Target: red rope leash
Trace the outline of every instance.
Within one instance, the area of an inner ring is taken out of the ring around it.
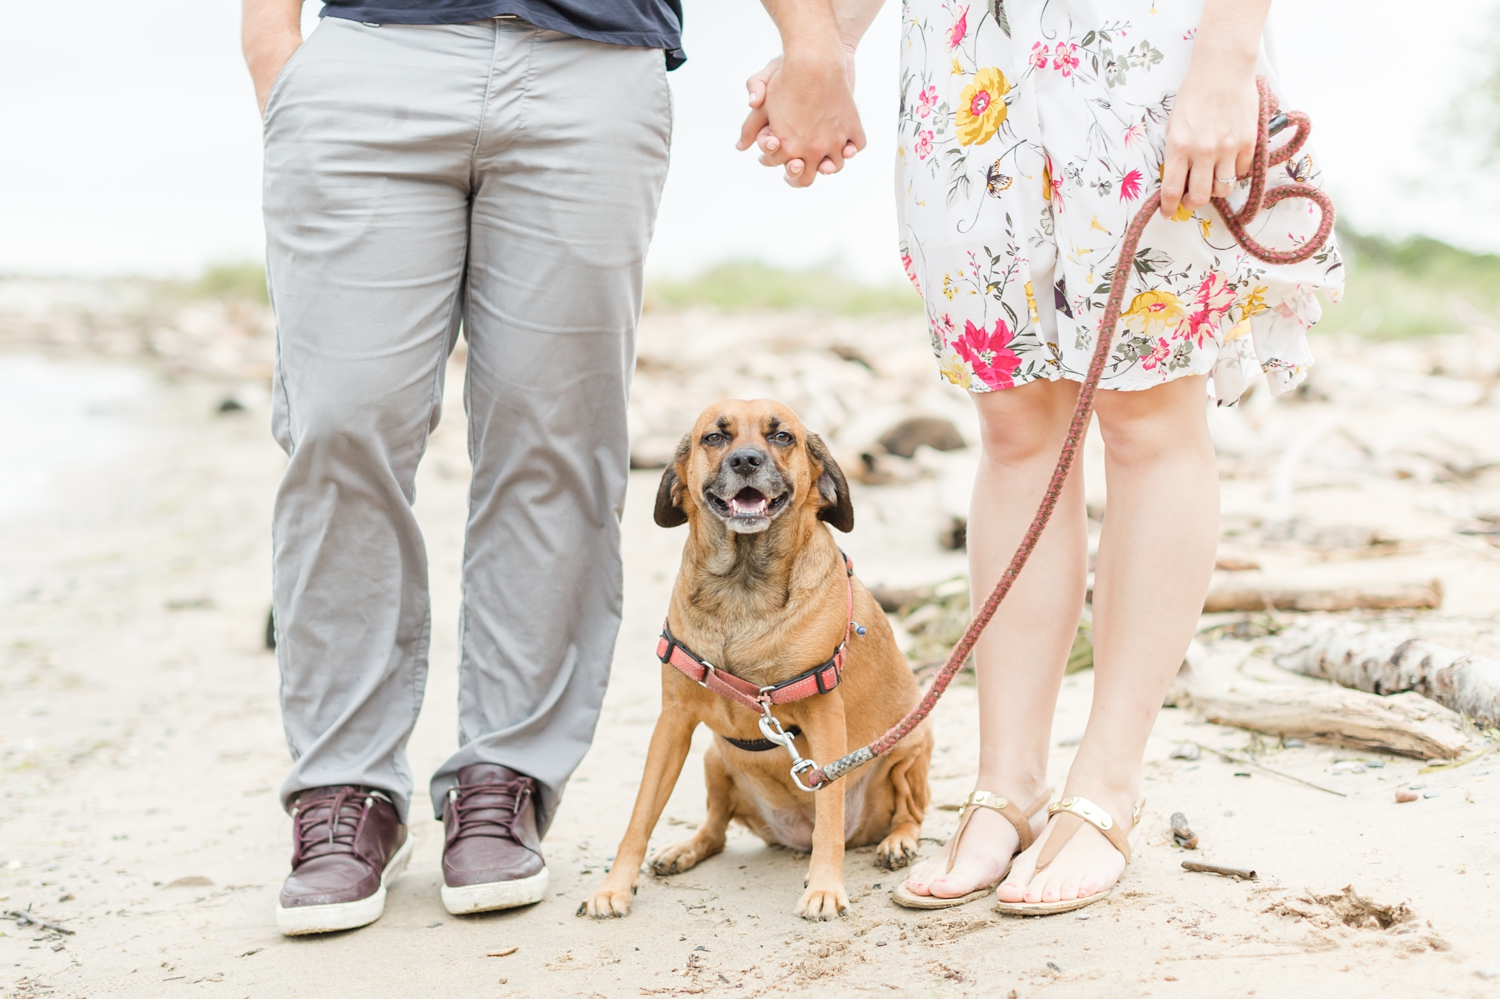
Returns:
[[[1068,477],[1092,416],[1094,397],[1113,344],[1134,259],[1146,225],[1160,206],[1160,190],[1149,195],[1127,227],[1113,275],[1099,335],[1055,469],[1036,513],[1012,560],[917,706],[878,740],[809,773],[805,781],[812,790],[827,784],[890,750],[929,714],[965,661],[1024,567],[1048,523]],[[1311,131],[1311,119],[1298,111],[1283,116],[1297,131],[1292,140],[1272,152],[1270,147],[1270,122],[1278,106],[1263,77],[1258,80],[1260,116],[1249,197],[1244,207],[1234,212],[1226,198],[1211,199],[1238,242],[1254,257],[1271,264],[1291,264],[1309,259],[1329,240],[1334,224],[1334,209],[1330,199],[1320,190],[1300,181],[1266,191],[1268,169],[1285,162],[1301,148]],[[1269,250],[1249,236],[1244,227],[1264,209],[1289,198],[1305,198],[1321,209],[1321,222],[1313,239],[1292,250]]]

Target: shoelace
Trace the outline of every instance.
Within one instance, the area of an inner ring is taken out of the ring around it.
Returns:
[[[449,790],[449,804],[455,819],[455,830],[450,841],[472,836],[499,836],[518,841],[514,826],[532,793],[533,784],[529,778],[519,778],[506,782],[455,786]]]
[[[292,865],[294,869],[305,860],[333,854],[356,855],[355,843],[376,795],[370,792],[347,786],[338,790],[330,797],[322,797],[299,803],[294,811],[294,854]]]

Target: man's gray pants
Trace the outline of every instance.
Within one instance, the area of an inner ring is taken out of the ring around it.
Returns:
[[[506,20],[446,26],[367,25],[329,17],[292,57],[272,88],[265,117],[264,205],[269,287],[278,330],[273,431],[290,460],[275,502],[273,581],[284,725],[295,765],[280,791],[284,805],[305,788],[356,783],[388,790],[406,818],[414,779],[404,750],[424,697],[430,626],[426,555],[413,509],[415,470],[440,413],[445,364],[462,326],[468,343],[465,397],[473,472],[463,567],[458,751],[439,767],[429,787],[436,812],[465,764],[497,762],[539,781],[544,829],[563,785],[590,745],[603,697],[621,613],[620,517],[628,471],[626,407],[642,293],[642,268],[668,164],[671,112],[662,51],[600,44]]]

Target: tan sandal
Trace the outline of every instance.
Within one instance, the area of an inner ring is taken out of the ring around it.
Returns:
[[[958,845],[970,819],[980,807],[996,810],[1015,827],[1020,838],[1020,843],[1012,858],[1029,847],[1035,839],[1031,829],[1030,819],[1046,802],[1051,792],[1046,792],[1029,808],[1024,811],[1006,798],[988,791],[975,790],[964,802],[958,827],[948,843],[946,873],[952,871],[957,855]],[[918,894],[909,890],[903,882],[892,891],[892,900],[903,907],[919,909],[937,909],[958,906],[982,897],[992,892],[1010,871],[1008,863],[997,879],[960,896],[944,897]]]
[[[1057,820],[1038,859],[1037,873],[1047,867],[1084,823],[1094,826],[1123,856],[1128,866],[1132,853],[1128,838],[1129,834],[1138,824],[1145,801],[1144,797],[1135,807],[1128,827],[1122,828],[1105,809],[1082,797],[1068,796],[1048,806],[1049,821]],[[995,910],[1003,914],[1027,916],[1056,914],[1081,908],[1110,897],[1116,885],[1085,897],[1049,902],[1011,902],[997,900]]]

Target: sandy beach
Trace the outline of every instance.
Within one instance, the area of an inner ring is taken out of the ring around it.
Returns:
[[[1164,709],[1147,756],[1143,841],[1115,896],[1078,913],[1031,921],[1000,917],[984,902],[930,914],[896,908],[887,894],[901,876],[875,867],[872,848],[850,851],[844,870],[852,908],[839,922],[807,923],[793,915],[807,858],[734,829],[725,853],[672,878],[645,876],[629,918],[598,922],[574,914],[609,865],[634,795],[660,692],[654,645],[684,536],[650,522],[658,470],[633,471],[625,513],[626,611],[596,744],[572,780],[544,846],[552,873],[551,898],[521,911],[453,918],[439,903],[441,833],[419,785],[411,827],[416,853],[377,924],[347,933],[292,939],[277,934],[272,911],[290,853],[290,825],[275,796],[289,761],[278,718],[276,661],[262,638],[269,595],[269,509],[284,458],[269,437],[265,329],[250,322],[211,364],[179,328],[180,357],[68,347],[37,322],[0,341],[0,376],[74,387],[6,408],[5,455],[40,473],[0,516],[0,913],[0,997],[709,996],[1451,996],[1500,996],[1500,775],[1495,754],[1424,773],[1424,761],[1272,738],[1205,722],[1190,708]],[[1224,553],[1259,565],[1247,575],[1306,585],[1442,580],[1440,610],[1378,614],[1379,619],[1493,657],[1500,649],[1500,547],[1454,528],[1500,510],[1500,404],[1493,396],[1494,333],[1399,344],[1322,343],[1315,376],[1298,400],[1257,398],[1213,416],[1224,487]],[[949,418],[973,441],[963,398],[934,379],[919,318],[833,319],[788,313],[651,312],[645,317],[631,428],[641,466],[718,394],[780,394],[851,463],[895,420],[919,411]],[[856,531],[843,542],[867,584],[928,586],[964,573],[964,557],[937,540],[964,502],[973,448],[878,460],[889,482],[855,484]],[[434,620],[429,690],[409,751],[419,781],[453,749],[458,576],[467,481],[460,355],[450,365],[445,413],[419,475],[417,509],[429,549]],[[958,682],[935,714],[934,807],[924,826],[923,856],[945,842],[973,780],[977,741],[974,688]],[[1053,725],[1052,781],[1060,787],[1089,709],[1091,672],[1067,678]],[[652,846],[686,837],[703,815],[702,729]],[[1256,871],[1254,882],[1186,871],[1184,859]],[[1176,847],[1168,825],[1181,811],[1201,838],[1196,852]],[[1212,646],[1236,661],[1264,655],[1248,640]],[[60,453],[90,439],[100,445],[73,461]],[[1170,755],[1186,741],[1202,747],[1196,761]],[[41,413],[52,437],[17,419]]]

